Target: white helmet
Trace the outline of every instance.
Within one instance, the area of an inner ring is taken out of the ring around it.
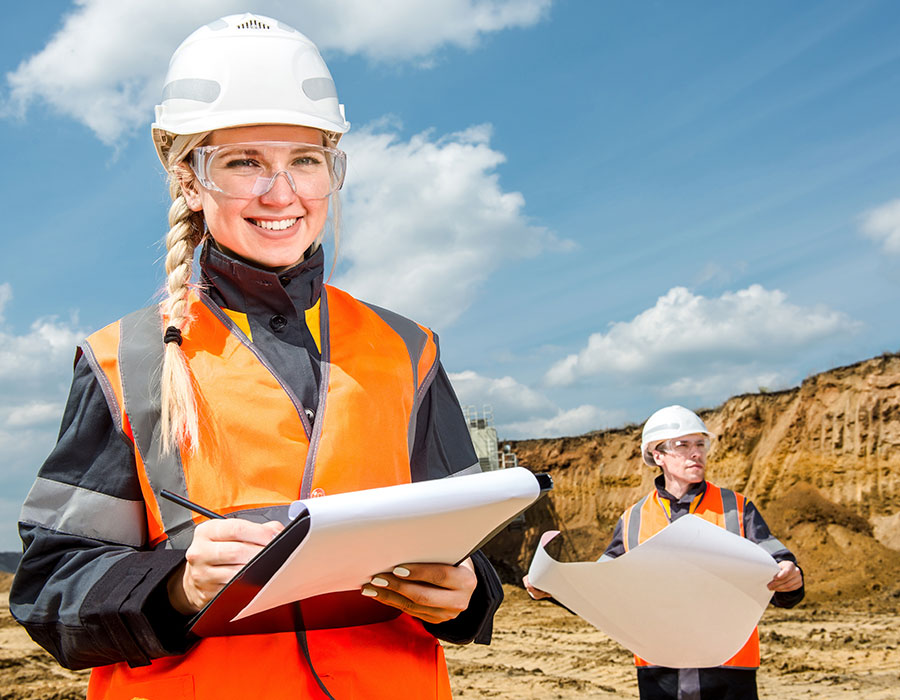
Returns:
[[[652,451],[661,441],[696,433],[700,433],[712,437],[712,433],[707,428],[703,421],[693,412],[679,405],[671,405],[658,410],[649,417],[643,428],[641,450],[644,462],[651,466],[657,466],[652,455]]]
[[[268,17],[247,13],[224,17],[196,30],[178,47],[171,58],[160,104],[156,106],[156,119],[152,126],[153,139],[163,165],[170,140],[165,133],[184,135],[230,127],[258,124],[284,124],[311,127],[330,133],[335,143],[349,128],[331,74],[313,42],[295,29]]]

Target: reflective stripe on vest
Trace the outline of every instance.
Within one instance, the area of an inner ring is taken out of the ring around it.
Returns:
[[[163,354],[162,326],[156,307],[136,313],[94,335],[87,341],[94,367],[115,396],[120,431],[132,440],[148,517],[151,545],[187,547],[195,520],[158,497],[160,487],[173,490],[217,512],[241,515],[307,497],[314,488],[334,493],[409,482],[414,416],[438,366],[438,347],[431,331],[395,314],[362,304],[338,289],[324,287],[320,317],[322,347],[319,409],[312,426],[297,399],[225,313],[203,294],[191,294],[189,311],[192,321],[181,346],[199,394],[200,436],[197,447],[166,458],[160,454],[158,367]],[[93,670],[89,698],[172,697],[213,698],[283,696],[324,697],[302,660],[294,633],[203,639],[183,656],[155,660],[149,667],[131,669],[121,663]],[[392,621],[351,628],[308,632],[309,651],[317,672],[334,697],[388,698],[402,685],[410,697],[449,698],[449,683],[440,643],[415,619],[403,614]],[[257,685],[263,675],[267,691]],[[251,673],[246,659],[255,659]]]
[[[691,513],[740,536],[744,536],[743,522],[744,496],[706,481],[706,488],[701,498],[691,505]],[[658,490],[653,491],[627,510],[623,516],[624,529],[623,542],[626,552],[635,547],[666,527],[670,522],[668,512],[659,498]],[[747,642],[737,654],[727,661],[722,666],[742,668],[757,668],[759,664],[759,652],[758,629],[754,630]],[[649,666],[649,662],[635,655],[635,664],[639,666]]]

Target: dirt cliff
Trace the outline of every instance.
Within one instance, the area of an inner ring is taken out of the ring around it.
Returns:
[[[811,376],[793,390],[736,396],[717,408],[698,411],[716,437],[709,458],[708,479],[746,494],[761,510],[774,533],[795,552],[806,574],[809,600],[832,604],[852,600],[855,606],[895,609],[900,601],[900,413],[900,355],[885,355]],[[651,489],[656,470],[644,466],[639,456],[640,425],[574,437],[511,442],[522,466],[552,474],[555,490],[527,513],[524,529],[506,531],[489,545],[489,554],[506,582],[515,582],[527,568],[539,534],[548,529],[562,530],[557,557],[571,562],[591,559],[601,555],[621,511]]]

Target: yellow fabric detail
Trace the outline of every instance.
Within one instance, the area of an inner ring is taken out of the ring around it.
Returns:
[[[689,513],[693,514],[699,506],[705,495],[706,491],[704,491],[697,495],[693,500],[689,509]]]
[[[224,313],[239,327],[252,343],[252,336],[247,315],[243,313],[223,308]]]
[[[317,300],[313,306],[305,311],[305,317],[306,323],[320,353],[321,353],[320,326],[320,300]]]
[[[672,517],[671,510],[671,504],[669,500],[664,498],[660,498],[658,492],[654,492],[654,496],[657,502],[665,513],[667,518],[671,522]],[[689,509],[689,513],[692,514],[696,511],[707,492],[704,490],[693,499]]]
[[[668,500],[663,498],[659,498],[657,493],[657,499],[666,514],[668,520],[671,521],[671,505]]]
[[[313,306],[305,311],[305,321],[320,353],[321,353],[320,326],[320,302],[318,299]],[[224,313],[236,324],[252,343],[253,340],[247,315],[243,313],[223,308]]]

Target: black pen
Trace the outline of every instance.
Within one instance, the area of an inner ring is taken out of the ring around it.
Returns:
[[[212,519],[225,519],[225,516],[203,507],[189,500],[170,491],[164,489],[159,492],[161,496],[181,506]]]

